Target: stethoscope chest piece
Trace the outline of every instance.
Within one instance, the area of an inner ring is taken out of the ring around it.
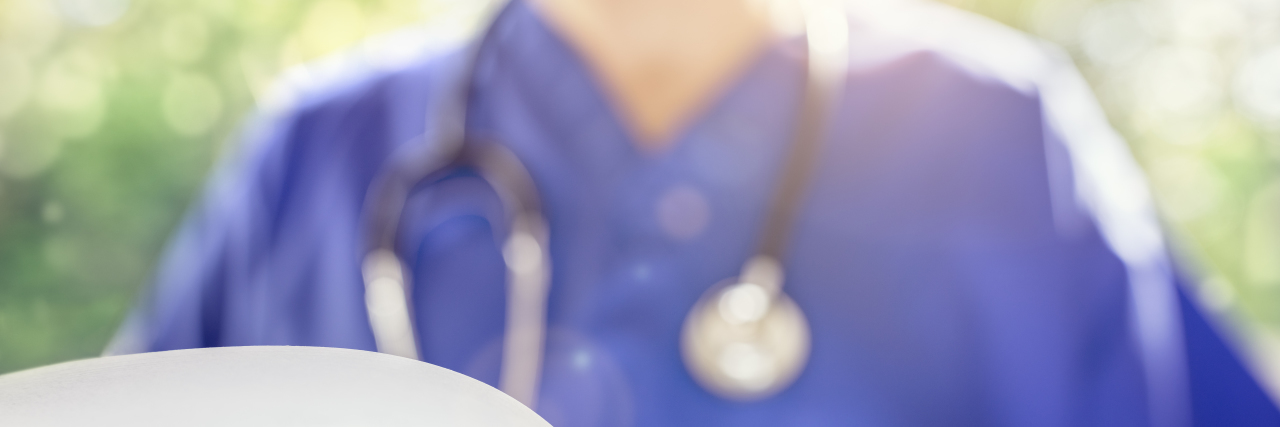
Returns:
[[[723,281],[706,291],[686,317],[682,330],[681,347],[685,364],[696,381],[706,389],[724,398],[743,401],[759,400],[771,396],[788,387],[804,369],[809,355],[811,334],[808,323],[801,309],[781,289],[781,270],[772,258],[759,256],[748,262],[741,276]]]

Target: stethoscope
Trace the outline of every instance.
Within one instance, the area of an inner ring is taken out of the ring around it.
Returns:
[[[433,176],[457,167],[471,168],[494,188],[511,223],[501,251],[508,270],[506,324],[499,388],[530,407],[535,406],[545,340],[546,299],[552,274],[548,227],[532,177],[516,156],[499,144],[468,141],[464,128],[472,75],[480,50],[508,9],[509,3],[492,16],[483,34],[470,44],[469,57],[441,106],[428,114],[434,131],[395,153],[370,186],[365,205],[366,246],[362,269],[369,320],[379,352],[419,359],[410,294],[412,278],[394,249],[404,204],[414,186]],[[736,276],[709,287],[686,316],[680,338],[683,362],[694,379],[708,391],[732,400],[756,400],[774,395],[789,386],[803,370],[809,357],[811,334],[804,312],[783,290],[785,274],[781,259],[827,124],[827,115],[841,91],[847,60],[847,18],[838,1],[810,0],[801,2],[808,55],[805,93],[783,174],[776,188],[759,247]]]

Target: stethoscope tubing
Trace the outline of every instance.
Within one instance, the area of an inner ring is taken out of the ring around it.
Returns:
[[[515,1],[507,1],[492,14],[483,33],[468,46],[465,66],[460,68],[442,101],[427,115],[432,131],[396,151],[371,185],[366,200],[366,255],[362,266],[371,328],[379,351],[419,359],[412,298],[412,278],[406,264],[396,255],[395,244],[404,205],[412,188],[436,173],[458,166],[474,168],[498,192],[511,226],[502,248],[508,271],[507,321],[499,388],[531,407],[535,406],[545,339],[546,301],[551,275],[548,228],[534,182],[517,157],[499,144],[466,141],[465,122],[474,73],[482,50]],[[810,333],[802,311],[781,290],[786,275],[781,262],[796,214],[816,164],[831,110],[841,94],[847,60],[847,25],[844,10],[828,0],[802,1],[808,50],[803,97],[788,156],[773,196],[757,253],[745,262],[739,276],[713,286],[690,314],[681,336],[687,367],[705,388],[726,398],[752,400],[772,395],[791,383],[807,362]],[[727,326],[737,332],[735,345],[754,345],[768,357],[771,351],[785,355],[764,383],[733,379],[716,360],[723,348],[700,345],[708,327],[723,330],[723,301],[735,291],[763,288],[763,315]],[[779,342],[779,337],[793,349],[769,349],[769,344]],[[758,331],[773,331],[775,336],[761,338]],[[774,323],[771,329],[759,322]]]

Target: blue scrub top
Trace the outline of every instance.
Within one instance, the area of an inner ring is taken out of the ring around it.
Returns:
[[[719,399],[696,384],[682,363],[678,340],[683,319],[705,289],[735,273],[756,248],[796,117],[803,84],[804,44],[793,40],[768,47],[661,152],[638,148],[582,60],[523,2],[505,11],[479,58],[470,100],[469,135],[506,144],[528,167],[542,196],[550,226],[553,271],[548,310],[549,334],[537,411],[555,426],[843,425],[892,426],[1100,426],[1187,425],[1280,425],[1280,414],[1182,291],[1160,240],[1140,175],[1067,60],[1010,30],[938,5],[861,5],[851,11],[851,70],[785,254],[786,291],[807,314],[814,337],[809,365],[793,385],[767,400],[745,403]],[[268,110],[247,133],[240,153],[222,169],[167,251],[151,293],[130,322],[137,351],[248,345],[308,345],[374,350],[359,268],[363,253],[361,209],[369,183],[394,151],[440,123],[427,118],[466,61],[455,45],[430,48],[406,65],[389,68],[348,64],[294,93],[288,108]],[[420,185],[407,201],[397,248],[410,265],[420,352],[424,360],[496,385],[504,330],[506,272],[497,241],[507,226],[492,188],[470,171],[459,170]]]

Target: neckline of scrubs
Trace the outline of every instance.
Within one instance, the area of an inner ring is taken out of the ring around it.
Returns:
[[[800,93],[801,79],[786,82],[770,81],[760,75],[767,66],[780,64],[800,69],[803,58],[803,37],[787,38],[772,37],[759,46],[706,97],[658,149],[646,149],[633,131],[604,84],[582,54],[534,7],[525,0],[515,0],[512,19],[499,29],[500,55],[514,57],[519,69],[514,77],[527,80],[517,86],[530,91],[531,99],[554,100],[551,108],[541,108],[542,119],[558,130],[557,141],[585,140],[589,144],[607,144],[615,147],[574,147],[569,149],[588,148],[623,156],[628,164],[659,169],[687,155],[703,134],[712,132],[713,123],[727,115],[735,114],[735,104],[741,104],[743,95],[760,97],[753,85],[796,86],[792,93],[771,93],[791,97]],[[598,138],[573,138],[571,129],[592,121],[597,126],[605,126],[610,137]],[[782,122],[789,132],[774,144],[788,148],[792,116]],[[557,90],[569,90],[571,95],[558,97]],[[789,99],[782,104],[799,104]]]

